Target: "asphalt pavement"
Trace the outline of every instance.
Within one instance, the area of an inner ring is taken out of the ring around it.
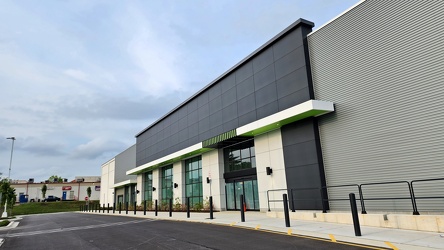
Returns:
[[[302,238],[313,239],[324,241],[330,241],[334,243],[353,245],[354,244],[386,249],[415,249],[419,250],[424,249],[444,249],[444,234],[418,231],[361,226],[361,232],[362,236],[356,236],[353,225],[333,223],[296,220],[290,220],[290,227],[287,227],[284,219],[268,217],[266,213],[260,212],[245,212],[245,222],[241,222],[241,215],[239,211],[214,212],[212,220],[209,213],[190,213],[190,219],[185,212],[173,212],[170,218],[169,212],[158,212],[157,217],[153,211],[147,211],[145,216],[142,211],[137,211],[135,215],[133,211],[128,211],[127,215],[125,211],[117,212],[119,211],[102,211],[98,212],[77,212],[73,213],[92,214],[106,216],[117,219],[117,216],[133,218],[154,220],[165,220],[191,222],[206,223],[226,226],[228,228],[240,228],[260,231],[268,233],[274,233],[294,236]],[[5,236],[3,232],[8,231],[7,237],[11,236],[12,229],[17,229],[27,228],[19,218],[6,227],[0,229],[0,246],[4,240]],[[34,232],[38,232],[39,228],[52,222],[39,223],[33,228]],[[78,227],[79,220],[72,220],[72,227]],[[71,227],[68,224],[63,227]]]
[[[91,213],[112,216],[125,216],[145,218],[196,222],[216,224],[234,227],[239,227],[286,234],[304,237],[310,237],[338,242],[343,242],[366,245],[389,249],[403,249],[408,250],[413,249],[417,250],[428,249],[444,249],[444,233],[437,233],[427,232],[364,226],[360,226],[362,236],[355,236],[355,231],[353,225],[334,223],[293,220],[290,221],[290,227],[286,227],[285,220],[280,218],[274,218],[268,217],[266,213],[245,211],[245,222],[241,222],[241,215],[239,211],[233,211],[215,212],[212,220],[209,213],[190,213],[190,219],[185,212],[173,212],[171,218],[168,212],[159,212],[157,217],[153,211],[147,211],[145,216],[142,211],[137,211],[135,216],[133,211],[128,211],[128,214],[124,211],[119,212],[110,210],[109,214],[105,209],[105,213],[92,212]]]
[[[0,232],[0,238],[5,238],[1,249],[43,249],[48,250],[57,249],[91,249],[95,250],[104,249],[108,250],[121,249],[237,249],[247,250],[290,249],[316,250],[321,249],[348,250],[381,249],[353,244],[337,242],[310,237],[304,237],[260,229],[231,225],[218,225],[211,223],[194,222],[190,221],[164,220],[164,219],[128,216],[103,216],[103,214],[79,213],[55,213],[24,216],[19,222],[18,227],[3,228]]]

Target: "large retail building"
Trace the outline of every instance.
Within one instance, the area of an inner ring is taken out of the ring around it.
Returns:
[[[417,196],[437,196],[436,190],[443,185],[444,181],[410,182],[416,180],[444,178],[444,46],[444,1],[386,1],[369,0],[360,2],[336,18],[314,31],[312,22],[301,18],[177,107],[137,134],[134,157],[135,165],[126,171],[128,183],[120,182],[132,190],[139,205],[143,200],[165,202],[171,199],[184,203],[185,197],[190,197],[192,205],[206,203],[207,197],[212,196],[215,208],[219,210],[240,209],[239,197],[244,194],[247,210],[264,210],[282,207],[281,203],[268,201],[282,198],[282,192],[291,192],[295,208],[314,210],[325,208],[332,210],[348,210],[349,203],[335,199],[347,198],[350,192],[358,193],[358,184],[368,199],[366,206],[372,211],[411,210],[409,189],[414,184]],[[442,199],[417,199],[418,208],[433,211],[442,208]],[[101,194],[101,203],[117,201],[113,182],[109,187],[107,198]],[[127,163],[113,168],[128,168]],[[375,199],[393,197],[402,199]],[[385,182],[390,184],[366,185]]]

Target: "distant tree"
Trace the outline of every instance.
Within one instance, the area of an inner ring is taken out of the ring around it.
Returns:
[[[61,183],[63,182],[63,178],[61,176],[53,175],[49,177],[48,180],[49,182],[54,183],[54,182],[57,183]]]
[[[41,190],[42,193],[42,197],[45,198],[46,196],[47,186],[48,185],[44,184]]]
[[[91,194],[92,190],[91,192],[91,187],[88,187],[86,191],[87,191],[87,194],[88,198],[90,198]],[[89,200],[89,199],[88,199],[88,200]]]
[[[15,189],[10,186],[10,184],[9,180],[5,179],[4,179],[2,180],[1,181],[0,190],[2,199],[1,202],[2,207],[4,207],[5,202],[7,201],[7,208],[9,208],[11,212],[16,201],[16,198]]]

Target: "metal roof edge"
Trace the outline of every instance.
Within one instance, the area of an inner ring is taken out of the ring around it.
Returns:
[[[246,57],[229,69],[214,80],[205,86],[197,92],[184,101],[164,115],[144,129],[140,132],[135,135],[136,138],[161,121],[193,99],[203,92],[208,89],[220,80],[239,67],[256,55],[267,48],[278,40],[283,36],[294,29],[302,25],[308,25],[314,28],[314,23],[302,18],[300,18],[294,22],[282,31],[269,40],[267,42],[251,53]]]
[[[366,1],[367,0],[362,0],[357,3],[353,5],[341,13],[325,23],[320,26],[315,30],[309,33],[307,36],[309,36],[315,33],[323,28],[334,21],[348,12],[359,5]]]

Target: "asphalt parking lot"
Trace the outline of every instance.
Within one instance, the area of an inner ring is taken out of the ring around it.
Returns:
[[[277,233],[203,223],[160,220],[146,218],[137,218],[76,213],[58,213],[27,216],[23,217],[18,227],[0,231],[0,238],[4,239],[1,249],[132,249],[366,249],[359,246],[333,243],[325,240],[291,236]]]

